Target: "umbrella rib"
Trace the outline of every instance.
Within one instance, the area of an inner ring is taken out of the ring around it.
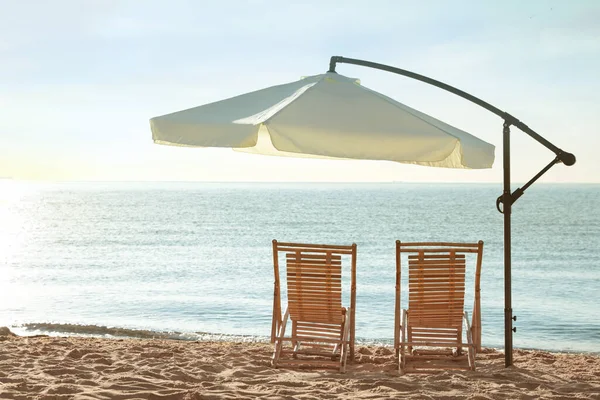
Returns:
[[[368,88],[363,86],[363,88],[371,92],[383,100],[399,109],[400,109],[408,113],[414,117],[434,127],[440,131],[451,136],[460,141],[460,138],[448,131],[444,129],[436,124],[433,124],[411,111],[418,111],[413,109],[386,96],[380,93]],[[401,107],[402,106],[408,108],[408,110]],[[469,136],[475,138],[474,136],[469,134]]]
[[[282,108],[269,117],[269,118],[262,122],[262,124],[266,125],[266,123],[270,121],[273,118],[280,113],[288,106],[293,103],[308,92],[312,90],[320,82],[325,78],[321,77],[320,79],[311,84],[311,86],[306,89],[299,95],[287,104],[286,107],[282,107]]]

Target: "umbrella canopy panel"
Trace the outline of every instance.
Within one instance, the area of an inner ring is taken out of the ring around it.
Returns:
[[[172,145],[202,147],[228,147],[254,153],[283,156],[379,160],[448,168],[490,168],[493,164],[495,147],[470,134],[400,103],[384,95],[360,85],[358,80],[330,72],[308,77],[295,82],[271,87],[213,103],[153,118],[150,122],[155,143]]]

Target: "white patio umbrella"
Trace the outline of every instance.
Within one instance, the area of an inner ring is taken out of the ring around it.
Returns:
[[[346,77],[333,72],[307,77],[294,82],[275,86],[193,108],[153,118],[150,121],[154,142],[160,144],[200,147],[226,147],[241,151],[261,154],[300,157],[383,160],[447,168],[490,168],[494,161],[494,146],[456,128],[365,87],[356,79]]]

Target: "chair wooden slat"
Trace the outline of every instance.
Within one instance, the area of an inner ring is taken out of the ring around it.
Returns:
[[[283,242],[279,242],[274,240],[277,244],[279,251],[286,251],[285,248],[289,247],[294,249],[299,248],[303,249],[305,248],[313,250],[320,249],[334,252],[341,249],[346,250],[352,250],[356,245],[343,245],[321,244],[313,244],[299,243]]]

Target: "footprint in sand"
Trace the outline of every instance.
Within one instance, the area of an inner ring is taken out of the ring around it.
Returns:
[[[377,349],[376,348],[375,355],[382,356],[388,356],[393,354],[394,353],[391,348],[381,347]]]
[[[174,353],[169,351],[165,351],[161,352],[159,351],[155,351],[153,352],[144,352],[140,354],[140,357],[145,358],[161,358],[159,359],[168,358],[172,358],[174,355]]]
[[[206,381],[204,381],[200,383],[200,385],[201,387],[207,389],[211,389],[215,387],[216,385],[215,383]]]
[[[68,351],[64,358],[78,359],[82,358],[85,355],[93,352],[93,350],[79,349],[75,349]]]
[[[180,400],[186,398],[185,395],[188,391],[166,389],[164,390],[149,394],[147,398],[150,400]]]
[[[78,380],[75,382],[77,385],[86,386],[96,387],[100,385],[100,383],[93,380],[88,379],[84,379],[82,380]]]
[[[114,365],[114,368],[105,368],[105,370],[106,370],[112,374],[129,372],[135,369],[136,368],[132,366],[127,364],[128,365]]]
[[[61,384],[57,385],[51,386],[47,389],[46,394],[58,394],[56,395],[65,394],[74,394],[82,392],[82,389],[75,385],[69,384]]]
[[[42,370],[44,373],[52,376],[71,375],[76,376],[80,378],[89,379],[93,378],[93,374],[76,369],[72,368],[50,368]]]
[[[101,354],[95,353],[89,353],[82,356],[81,359],[85,361],[91,361],[96,364],[111,365],[113,364],[113,361],[109,358],[108,358]]]

